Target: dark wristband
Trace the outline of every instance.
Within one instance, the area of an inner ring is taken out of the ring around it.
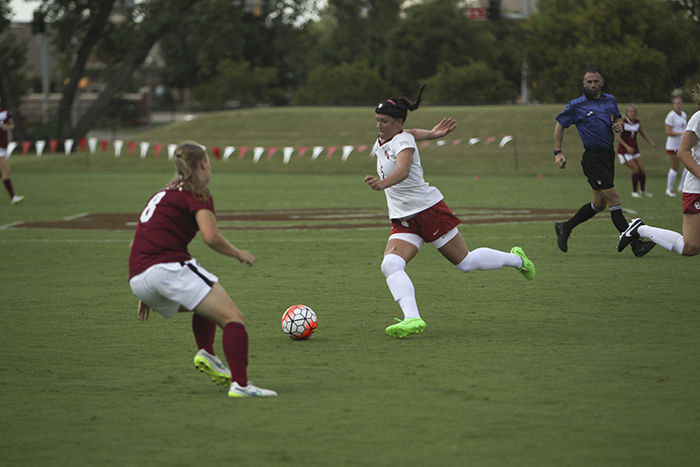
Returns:
[[[560,154],[563,152],[560,150],[553,150],[553,154],[556,155]]]

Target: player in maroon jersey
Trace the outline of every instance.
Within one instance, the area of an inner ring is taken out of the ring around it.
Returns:
[[[189,253],[187,247],[198,231],[206,244],[218,253],[235,258],[250,266],[256,261],[252,253],[237,248],[220,234],[214,213],[213,199],[208,187],[211,174],[211,165],[204,147],[196,143],[187,141],[179,145],[173,154],[178,177],[151,197],[141,214],[130,249],[129,266],[129,280],[132,291],[139,300],[137,317],[142,321],[147,320],[151,308],[168,319],[180,312],[193,311],[192,328],[199,350],[194,359],[195,366],[210,377],[217,384],[229,386],[229,397],[276,396],[276,392],[255,386],[247,380],[248,338],[243,315],[220,284],[217,277],[202,267]],[[216,326],[223,328],[222,344],[228,368],[217,357],[213,348]]]
[[[646,191],[646,176],[636,136],[641,135],[653,148],[658,149],[658,147],[643,130],[639,119],[637,119],[637,108],[630,104],[627,107],[623,122],[623,131],[615,136],[618,143],[618,158],[620,162],[630,168],[632,172],[631,176],[633,189],[632,197],[637,198],[654,196],[650,192]],[[638,185],[641,190],[639,192]]]
[[[15,205],[21,202],[25,196],[17,195],[14,191],[10,175],[11,175],[11,171],[9,163],[9,159],[10,155],[8,151],[9,136],[8,132],[14,128],[14,124],[11,112],[0,105],[0,177],[10,197],[12,205]]]

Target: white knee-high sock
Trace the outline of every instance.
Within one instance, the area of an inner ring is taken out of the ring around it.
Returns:
[[[658,245],[668,250],[673,251],[681,255],[684,247],[684,237],[677,232],[647,225],[643,225],[638,228],[638,233],[641,237],[648,238]]]
[[[406,263],[404,259],[397,255],[390,254],[385,256],[381,265],[381,269],[386,278],[387,285],[394,299],[400,306],[405,318],[420,318],[420,315],[415,297],[415,290],[411,280],[404,270]]]
[[[463,261],[455,266],[463,272],[470,272],[476,270],[488,270],[497,269],[506,266],[517,268],[522,267],[522,258],[512,253],[508,253],[484,247],[481,247],[469,252]]]
[[[669,169],[667,176],[667,190],[669,191],[673,191],[674,189],[674,184],[677,176],[677,172],[673,169]]]

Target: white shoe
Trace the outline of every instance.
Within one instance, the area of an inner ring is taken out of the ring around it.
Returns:
[[[223,386],[228,386],[231,381],[231,375],[230,371],[217,356],[209,353],[206,350],[200,349],[194,358],[194,364],[197,369],[209,376],[214,383]]]
[[[24,200],[24,196],[18,195],[14,195],[11,200],[12,205],[14,205],[18,204]]]
[[[665,194],[669,197],[674,197],[676,196],[675,192],[672,191],[668,189],[666,189]]]
[[[631,194],[632,197],[635,198],[641,198],[642,196],[639,192],[635,191],[634,190]]]
[[[231,383],[231,385],[228,394],[229,397],[239,398],[246,397],[272,397],[277,396],[277,393],[274,391],[257,387],[252,384],[252,382],[248,382],[248,386],[241,386],[235,381]]]
[[[643,190],[641,193],[644,197],[651,198],[653,197],[653,194],[649,193],[651,192],[645,191]]]

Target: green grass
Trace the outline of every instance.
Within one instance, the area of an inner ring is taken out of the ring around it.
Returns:
[[[538,267],[536,281],[526,281],[513,269],[461,274],[428,245],[408,267],[428,330],[404,340],[389,339],[382,330],[400,314],[378,269],[389,229],[297,231],[224,231],[227,238],[257,256],[252,269],[208,250],[198,238],[191,245],[192,254],[216,274],[247,317],[251,348],[249,374],[255,383],[279,391],[279,398],[262,400],[231,400],[191,365],[195,350],[188,315],[166,320],[155,314],[144,324],[136,320],[136,302],[127,284],[127,258],[131,231],[0,229],[2,300],[2,426],[0,430],[0,465],[251,465],[438,465],[442,466],[563,465],[692,465],[700,454],[699,340],[700,318],[692,280],[700,274],[698,258],[684,258],[658,247],[642,260],[615,250],[616,235],[605,213],[575,229],[567,255],[557,250],[551,222],[461,226],[469,248],[484,246],[505,250],[519,244]],[[79,156],[13,157],[13,181],[27,201],[16,207],[0,202],[0,225],[26,220],[57,220],[82,212],[139,212],[149,195],[171,178],[167,161]],[[266,161],[257,167],[233,161],[215,163],[212,184],[217,210],[355,207],[384,208],[384,196],[365,187],[362,176],[373,171],[373,161],[358,159],[347,164],[319,159],[308,175]],[[575,209],[591,198],[584,179],[574,170],[503,174],[497,164],[487,165],[478,180],[466,162],[451,173],[439,168],[443,159],[435,146],[424,154],[427,175],[453,207],[541,207]],[[664,178],[657,174],[648,180],[653,199],[630,199],[621,188],[625,208],[637,210],[648,223],[681,231],[680,200],[662,197]],[[309,304],[319,315],[319,330],[309,341],[295,342],[284,336],[278,323],[284,309],[295,303]],[[526,167],[552,161],[551,152],[533,153]],[[204,141],[198,131],[179,128],[177,134]],[[618,186],[628,185],[627,175],[618,177]]]

